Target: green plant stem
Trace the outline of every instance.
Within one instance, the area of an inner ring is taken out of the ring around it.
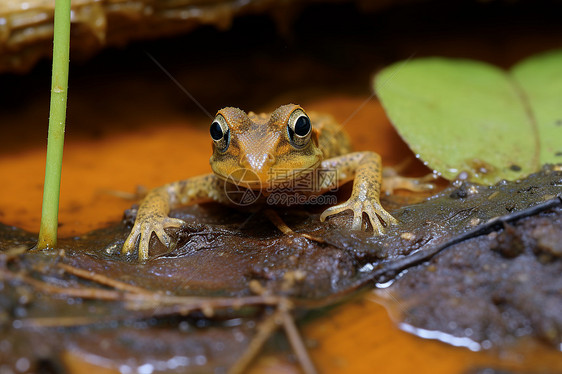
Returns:
[[[41,221],[37,249],[55,248],[57,242],[58,214],[59,207],[60,185],[65,126],[68,82],[69,56],[70,32],[70,18],[71,0],[55,0],[54,33],[53,62],[51,96],[47,152]]]

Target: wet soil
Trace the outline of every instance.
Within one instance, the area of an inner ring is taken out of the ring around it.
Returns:
[[[531,335],[557,349],[561,349],[562,319],[562,263],[561,259],[562,239],[562,207],[558,204],[531,216],[509,222],[505,221],[489,232],[453,245],[424,264],[410,269],[395,282],[391,291],[399,300],[407,300],[402,311],[403,328],[410,331],[414,328],[444,332],[442,340],[463,345],[475,350],[513,344],[522,337]]]
[[[512,223],[505,223],[501,229],[455,245],[421,266],[411,269],[395,283],[392,291],[400,300],[408,300],[404,312],[403,328],[409,331],[412,326],[427,330],[443,332],[451,336],[442,335],[444,341],[451,340],[475,350],[481,349],[475,342],[485,348],[514,344],[523,336],[534,336],[555,348],[560,349],[562,329],[562,262],[560,256],[562,237],[562,208],[554,207],[531,217],[524,218]]]
[[[62,351],[82,356],[95,357],[109,367],[137,370],[146,365],[159,372],[226,370],[245,352],[261,321],[274,310],[276,304],[252,299],[256,294],[282,296],[295,305],[293,316],[298,317],[345,300],[359,289],[398,278],[390,291],[406,304],[402,327],[442,333],[474,350],[512,345],[522,337],[535,337],[558,349],[561,343],[562,323],[559,312],[562,305],[561,284],[562,171],[547,170],[518,182],[505,182],[491,188],[468,184],[448,188],[429,200],[397,209],[392,213],[402,223],[382,237],[372,237],[366,232],[349,232],[350,215],[340,215],[326,223],[319,223],[317,212],[279,211],[280,216],[296,233],[284,235],[263,214],[229,210],[215,204],[190,207],[173,212],[174,216],[183,218],[187,223],[175,236],[175,249],[169,253],[155,244],[153,258],[139,265],[134,258],[123,258],[118,251],[131,227],[133,211],[118,225],[61,241],[59,251],[15,253],[17,246],[30,246],[36,237],[11,227],[1,226],[3,259],[1,273],[5,289],[1,296],[4,339],[1,360],[14,369],[22,359],[35,369],[42,365],[58,366]],[[113,299],[107,293],[108,287],[96,283],[96,278],[83,279],[64,271],[61,264],[120,281],[143,290],[143,297],[122,287]],[[198,297],[182,304],[178,300],[169,304],[155,297],[155,292],[168,296]],[[28,349],[32,340],[45,342]],[[212,304],[218,300],[231,300],[226,304]]]

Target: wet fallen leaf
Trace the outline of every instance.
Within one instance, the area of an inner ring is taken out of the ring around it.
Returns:
[[[528,101],[539,133],[540,159],[541,164],[562,162],[562,107],[561,103],[562,93],[562,50],[558,50],[531,57],[515,65],[510,72],[522,89]]]
[[[424,58],[399,62],[381,71],[375,78],[374,87],[388,115],[400,134],[414,151],[432,168],[451,181],[461,172],[468,172],[472,181],[488,184],[492,184],[502,179],[513,180],[537,171],[542,164],[562,161],[562,108],[558,103],[562,90],[562,50],[529,58],[515,66],[511,71],[506,71],[486,63],[470,60],[438,58]]]

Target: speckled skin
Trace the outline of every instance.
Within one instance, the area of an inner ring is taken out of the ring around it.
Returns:
[[[132,253],[140,236],[138,258],[142,261],[148,259],[148,248],[151,235],[155,233],[160,241],[168,247],[171,242],[169,235],[165,232],[165,228],[176,228],[184,224],[183,220],[168,217],[169,210],[179,206],[211,201],[232,205],[225,192],[226,179],[244,188],[259,189],[266,195],[286,185],[288,179],[298,179],[318,169],[336,170],[337,178],[318,180],[308,194],[322,194],[354,179],[352,195],[346,202],[329,208],[319,217],[323,222],[328,216],[352,209],[354,216],[351,230],[361,230],[363,226],[363,212],[368,217],[375,235],[383,233],[385,225],[398,223],[380,204],[380,197],[382,177],[380,156],[373,152],[351,152],[350,140],[331,116],[312,112],[308,116],[313,127],[303,146],[296,147],[289,137],[288,123],[305,114],[300,106],[289,104],[279,108],[269,115],[265,114],[246,113],[236,108],[224,108],[217,113],[217,118],[228,126],[229,141],[226,149],[220,149],[219,144],[214,140],[213,153],[210,162],[214,173],[171,183],[150,191],[140,204],[135,224],[122,249],[123,255]],[[237,179],[235,170],[251,170],[253,178]]]

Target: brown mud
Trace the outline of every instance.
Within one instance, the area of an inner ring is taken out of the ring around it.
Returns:
[[[476,350],[511,346],[522,338],[537,338],[556,349],[560,348],[562,331],[560,274],[562,270],[561,252],[562,172],[547,170],[519,182],[506,182],[492,188],[466,184],[449,188],[425,202],[404,207],[392,212],[402,224],[389,228],[386,236],[374,237],[364,232],[351,232],[345,228],[352,220],[349,214],[336,217],[327,223],[319,223],[318,213],[287,211],[278,214],[296,233],[284,235],[262,214],[236,211],[213,204],[185,208],[171,213],[188,224],[177,232],[172,252],[164,249],[140,266],[134,258],[122,258],[119,250],[131,227],[132,218],[129,213],[121,224],[60,241],[58,251],[14,253],[14,248],[31,246],[36,237],[11,227],[1,226],[3,261],[1,272],[6,292],[2,293],[4,344],[1,361],[14,368],[23,357],[35,367],[48,364],[58,366],[63,352],[103,358],[104,366],[118,368],[124,365],[134,371],[148,364],[157,372],[226,370],[243,354],[261,321],[276,302],[254,301],[256,294],[286,297],[295,307],[294,316],[304,316],[309,312],[341,302],[363,287],[399,278],[390,291],[405,305],[402,327],[421,336],[428,331],[439,332],[453,344]],[[85,280],[65,272],[63,264],[133,286],[132,292],[121,285],[121,293],[115,297],[93,279]],[[168,296],[200,297],[192,304],[166,303],[150,292]],[[212,303],[225,297],[233,302],[224,305]],[[32,341],[49,342],[36,345],[28,349]],[[324,239],[318,242],[309,237]]]

